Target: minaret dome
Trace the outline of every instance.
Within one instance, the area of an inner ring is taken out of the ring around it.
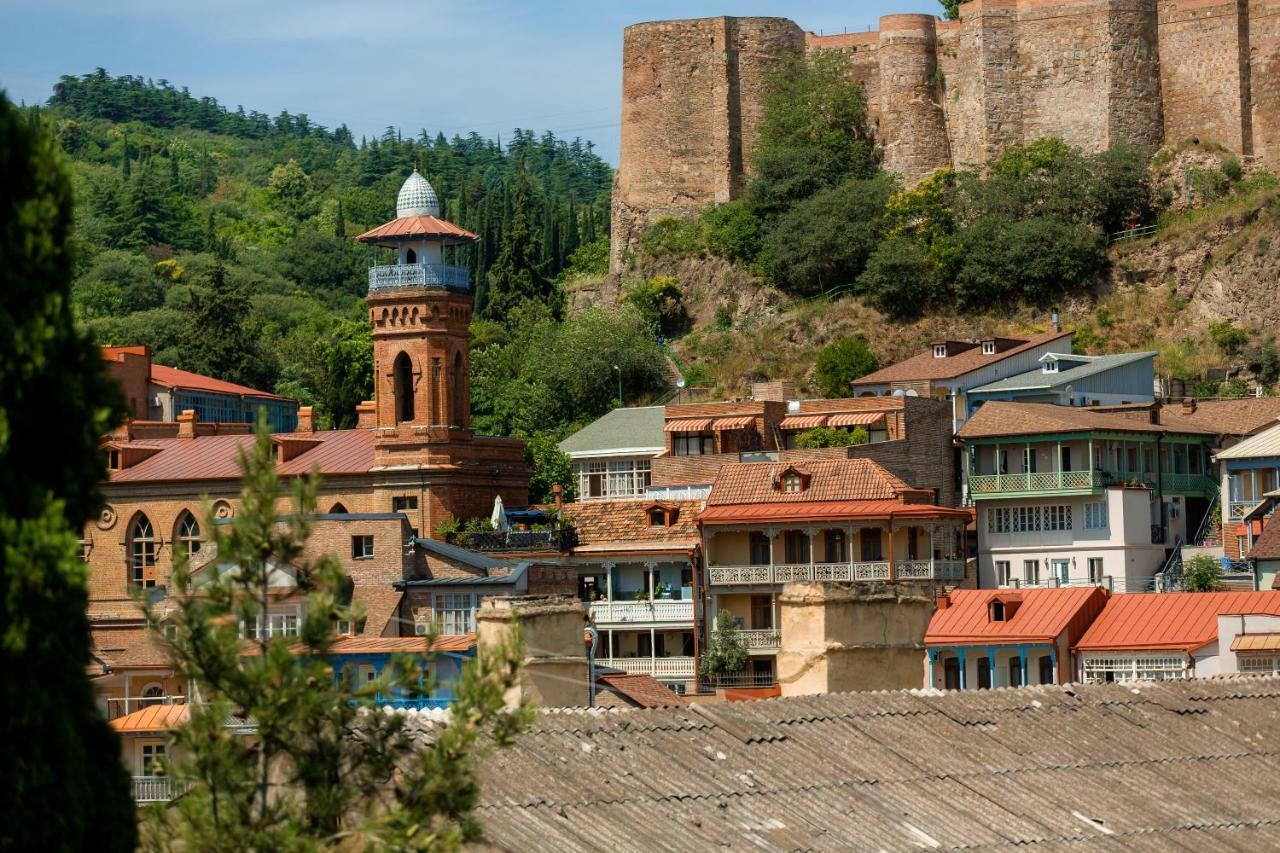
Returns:
[[[439,217],[441,212],[438,198],[432,185],[415,169],[402,185],[397,198],[397,218],[417,216],[428,216]]]

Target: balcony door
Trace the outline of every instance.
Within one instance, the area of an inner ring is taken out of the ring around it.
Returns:
[[[750,627],[755,630],[773,629],[773,607],[772,596],[768,594],[752,594],[750,604],[751,612]]]
[[[749,537],[750,553],[750,565],[769,565],[771,561],[770,556],[770,548],[771,542],[768,536],[761,532],[751,532]]]
[[[1057,580],[1060,585],[1065,586],[1069,584],[1070,578],[1070,559],[1054,559],[1050,561],[1050,566],[1052,574]]]
[[[883,560],[882,539],[882,531],[878,528],[865,528],[860,531],[861,549],[861,561],[866,562],[876,562]]]

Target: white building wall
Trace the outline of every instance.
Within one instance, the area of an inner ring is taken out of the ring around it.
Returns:
[[[1216,643],[1210,644],[1213,648],[1214,658],[1211,671],[1202,671],[1197,651],[1197,675],[1239,672],[1239,655],[1230,649],[1237,636],[1243,634],[1280,633],[1280,616],[1262,615],[1236,615],[1219,615],[1218,620],[1218,637]],[[1205,646],[1206,651],[1211,647]]]

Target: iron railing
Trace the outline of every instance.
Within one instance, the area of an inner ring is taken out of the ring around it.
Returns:
[[[691,623],[693,619],[693,600],[667,600],[659,599],[651,602],[647,600],[637,601],[599,601],[589,603],[589,612],[593,621],[598,624],[625,623],[629,624],[642,623]]]
[[[894,561],[892,575],[889,561],[760,565],[708,566],[709,584],[714,586],[779,584],[796,581],[870,581],[895,579],[908,580],[932,579],[943,580],[962,580],[964,576],[964,561],[956,559]]]
[[[548,550],[566,552],[578,544],[576,528],[563,527],[551,530],[513,531],[505,533],[494,531],[479,531],[464,533],[459,536],[460,544],[471,549],[490,552],[497,551],[525,551]]]
[[[470,289],[469,270],[465,267],[439,263],[416,263],[412,264],[378,265],[370,267],[368,273],[368,285],[370,292],[404,288],[449,289],[466,291]]]

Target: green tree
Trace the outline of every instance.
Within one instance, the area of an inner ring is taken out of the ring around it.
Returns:
[[[557,292],[553,284],[545,275],[542,260],[539,256],[539,240],[532,224],[532,190],[528,172],[521,163],[517,176],[511,204],[512,208],[510,226],[502,235],[502,249],[488,275],[488,285],[485,304],[480,307],[484,316],[493,319],[513,319],[518,306],[527,301],[542,302],[558,312],[560,307],[554,297]]]
[[[581,276],[602,276],[608,273],[610,245],[607,238],[602,238],[579,246],[569,255],[569,262],[564,272],[565,277],[570,278]]]
[[[685,307],[683,293],[675,277],[665,276],[656,276],[634,285],[626,292],[621,301],[636,307],[650,328],[659,330],[667,337],[680,335],[689,329],[691,320]]]
[[[815,374],[821,393],[827,397],[842,397],[848,395],[853,381],[879,369],[879,362],[861,335],[855,335],[824,347],[817,357]]]
[[[895,190],[894,178],[883,173],[869,179],[852,179],[818,193],[798,203],[773,221],[765,237],[763,246],[771,278],[788,291],[803,295],[816,294],[854,281],[861,272],[880,239],[885,203]]]
[[[574,499],[576,479],[573,474],[571,460],[557,445],[562,436],[557,431],[544,431],[525,437],[525,459],[532,472],[529,485],[529,500],[534,503],[548,503],[554,501],[553,485],[559,484],[563,488],[562,497],[566,502]]]
[[[70,305],[72,188],[49,136],[33,115],[23,115],[0,94],[0,257],[0,537],[0,709],[7,735],[5,771],[0,777],[0,799],[11,817],[0,830],[0,848],[7,850],[130,850],[135,843],[135,813],[117,739],[97,709],[85,669],[89,662],[86,568],[78,553],[79,528],[98,508],[97,482],[105,475],[98,441],[122,412],[118,392],[103,376],[96,346],[75,327]]]
[[[707,647],[698,661],[699,676],[703,679],[714,683],[723,678],[741,673],[745,670],[749,659],[749,653],[746,641],[740,633],[732,613],[726,610],[720,610],[716,616],[713,630],[708,639]]]
[[[803,449],[826,448],[838,448],[856,446],[867,444],[869,440],[868,431],[862,427],[856,427],[851,430],[843,428],[821,427],[816,427],[800,433],[796,438],[796,446]]]
[[[701,214],[705,243],[711,252],[728,260],[740,263],[752,263],[760,249],[761,223],[749,206],[743,201],[734,201],[710,207]]]
[[[295,159],[291,158],[284,164],[278,165],[273,169],[268,181],[268,189],[278,207],[296,219],[305,218],[311,211],[310,203],[312,188],[311,179]]]
[[[231,524],[220,525],[207,518],[216,559],[195,575],[181,559],[173,574],[175,611],[161,616],[148,610],[150,626],[169,649],[175,672],[189,681],[202,701],[191,705],[191,719],[173,733],[177,759],[168,770],[188,791],[168,807],[152,810],[146,844],[156,849],[248,850],[314,849],[357,840],[360,847],[378,849],[451,850],[480,838],[479,826],[470,815],[479,793],[472,766],[475,750],[508,743],[531,716],[528,705],[507,711],[503,697],[520,675],[518,644],[482,648],[461,677],[449,725],[426,748],[414,740],[403,714],[376,713],[378,695],[417,696],[431,690],[429,671],[431,637],[425,638],[420,653],[396,656],[373,683],[362,683],[327,660],[338,620],[360,621],[362,613],[350,603],[350,582],[331,555],[307,564],[301,558],[315,509],[317,478],[298,479],[287,490],[276,472],[274,447],[263,422],[251,451],[242,460],[244,478],[240,510]],[[254,624],[270,605],[273,574],[282,566],[292,567],[304,598],[298,635],[241,639],[239,625]],[[225,727],[230,716],[253,720],[254,736],[236,734]],[[287,499],[298,512],[282,519],[277,508]]]
[[[866,97],[861,85],[852,82],[848,56],[840,51],[819,51],[791,57],[769,75],[762,104],[763,112],[753,164],[755,176],[749,191],[752,205],[764,215],[773,215],[822,189],[851,178],[866,179],[875,174],[877,163],[872,131],[868,123]]]
[[[960,14],[959,9],[961,0],[939,0],[940,4],[944,7],[944,12],[946,19],[954,21],[960,19]]]
[[[188,336],[182,367],[228,381],[259,388],[271,387],[271,373],[258,335],[249,322],[251,306],[245,290],[228,282],[225,268],[220,264],[215,267],[205,288],[193,292],[191,308],[188,318]]]
[[[860,291],[866,294],[879,309],[895,320],[904,321],[912,320],[942,301],[947,289],[938,277],[926,247],[916,240],[904,237],[894,237],[881,241],[868,259],[864,270],[857,279]]]
[[[1183,566],[1183,585],[1186,591],[1193,592],[1208,592],[1219,591],[1226,588],[1221,578],[1222,568],[1218,561],[1206,554],[1201,554],[1185,562]]]

